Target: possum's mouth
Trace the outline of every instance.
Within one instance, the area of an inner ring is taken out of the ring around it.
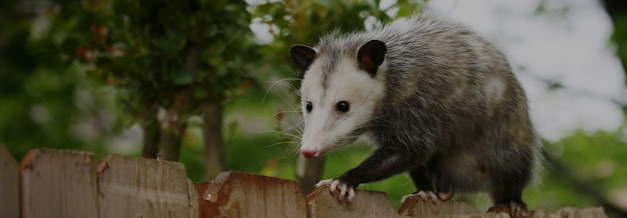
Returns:
[[[318,146],[317,146],[313,148],[307,147],[301,147],[301,154],[306,158],[315,158],[320,157],[327,153],[330,150],[328,149],[324,149]]]
[[[302,138],[306,139],[301,142],[301,154],[306,158],[314,158],[319,157],[326,153],[329,149],[325,149],[325,145],[329,142],[327,137],[319,137],[321,136],[314,137],[310,137],[305,136]]]
[[[334,137],[332,138],[328,138],[319,142],[315,142],[311,144],[305,142],[301,144],[301,154],[306,158],[315,158],[320,157],[331,151],[333,151],[339,148],[350,144],[354,142],[358,138],[358,134],[350,135],[347,137],[340,139],[342,140],[338,140]],[[313,147],[312,144],[318,145]]]
[[[301,154],[306,158],[315,158],[320,156],[325,153],[320,149],[317,148],[319,147],[316,147],[312,149],[310,148],[301,148]]]

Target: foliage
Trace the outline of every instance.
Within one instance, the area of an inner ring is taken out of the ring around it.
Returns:
[[[10,0],[3,2],[0,8],[0,85],[0,140],[9,145],[11,152],[18,158],[24,155],[30,148],[41,147],[65,148],[99,150],[103,139],[110,136],[114,123],[106,114],[110,105],[106,103],[106,90],[100,90],[87,81],[81,73],[81,66],[71,59],[67,53],[60,52],[72,46],[66,35],[71,29],[65,20],[55,19],[56,13],[55,8],[30,6],[22,1]],[[82,128],[89,125],[90,129]]]
[[[251,41],[248,14],[245,9],[246,5],[243,1],[183,1],[179,2],[165,1],[135,1],[103,0],[87,2],[69,10],[78,18],[73,38],[77,42],[76,53],[82,60],[93,65],[94,69],[88,72],[90,77],[116,87],[126,112],[130,113],[129,119],[142,116],[156,106],[166,108],[177,106],[182,110],[182,115],[187,116],[197,112],[197,108],[205,102],[222,102],[234,91],[247,87],[250,82],[246,67],[255,62],[257,54]],[[181,96],[181,92],[191,92],[189,98]]]
[[[142,156],[155,158],[160,148],[163,159],[178,161],[181,141],[185,134],[188,118],[194,115],[200,115],[205,123],[205,132],[221,135],[222,105],[233,96],[239,95],[253,84],[253,77],[248,73],[258,60],[256,46],[250,39],[252,35],[249,26],[250,19],[244,1],[223,0],[215,1],[184,1],[180,2],[144,0],[140,1],[104,0],[100,1],[86,1],[81,4],[67,4],[59,1],[62,13],[75,22],[68,22],[75,27],[68,34],[74,43],[74,57],[90,67],[87,73],[89,78],[115,88],[121,111],[122,118],[127,124],[140,123],[144,131],[143,148]],[[222,138],[213,136],[205,139],[206,150],[217,149],[206,160],[219,160],[207,162],[206,169],[221,169]]]

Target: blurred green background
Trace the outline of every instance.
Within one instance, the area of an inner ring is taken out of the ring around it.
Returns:
[[[0,139],[18,161],[31,149],[41,147],[93,151],[98,159],[108,154],[154,157],[158,153],[168,159],[181,161],[187,168],[189,177],[195,182],[203,181],[217,170],[243,171],[284,178],[295,179],[299,153],[297,137],[300,133],[299,100],[294,91],[302,74],[290,61],[287,51],[292,44],[314,45],[319,37],[332,30],[347,32],[366,29],[421,10],[430,2],[402,0],[388,2],[386,8],[377,0],[313,1],[242,1],[228,0],[174,1],[150,1],[92,0],[88,1],[5,0],[0,7]],[[541,207],[553,211],[566,206],[587,207],[598,205],[627,207],[627,142],[624,124],[616,130],[590,132],[576,131],[557,141],[545,141],[546,150],[566,169],[558,169],[548,162],[540,184],[528,189],[523,197],[531,209]],[[336,177],[358,164],[368,155],[371,148],[366,145],[356,145],[328,154],[323,178]],[[380,182],[360,185],[360,189],[374,190],[386,192],[398,208],[402,196],[415,190],[407,175],[398,175]],[[608,43],[616,43],[619,57],[627,59],[625,51],[627,18],[618,7],[609,11],[616,30]],[[203,135],[217,133],[223,137],[212,141],[225,149],[218,158],[224,160],[209,171],[204,152],[208,145]],[[475,201],[484,210],[489,204],[486,195],[461,195],[457,198]],[[219,120],[218,129],[209,127],[212,120]],[[546,87],[564,88],[550,80]],[[625,105],[617,102],[625,112]]]

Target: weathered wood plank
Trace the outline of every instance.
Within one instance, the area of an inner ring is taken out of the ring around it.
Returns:
[[[605,214],[603,207],[587,208],[573,208],[567,207],[569,208],[563,208],[558,211],[554,214],[548,217],[557,218],[605,218],[609,217]]]
[[[223,172],[217,176],[213,182],[196,184],[196,187],[200,196],[200,217],[206,218],[209,217],[307,217],[307,212],[305,198],[297,183],[292,180],[283,179],[236,172]]]
[[[312,193],[307,196],[307,204],[309,213],[311,218],[342,217],[367,217],[380,218],[391,217],[396,218],[400,217],[396,211],[388,196],[384,192],[379,192],[356,190],[354,197],[350,203],[339,203],[335,196],[331,195],[328,189],[328,186],[324,186],[315,189]]]
[[[195,217],[194,206],[197,198],[190,193],[191,187],[188,183],[188,178],[184,167],[181,163],[160,160],[126,157],[113,155],[104,157],[97,168],[99,212],[99,218],[138,217],[148,218],[153,217],[161,218],[172,217]]]
[[[194,183],[197,194],[198,200],[198,207],[199,217],[201,218],[205,218],[212,217],[211,214],[215,214],[215,212],[211,211],[212,208],[211,201],[206,200],[202,199],[202,197],[209,187],[213,181],[209,181],[211,182],[206,182]]]
[[[97,213],[97,189],[93,162],[94,158],[93,153],[63,150],[41,149],[35,149],[30,151],[20,163],[22,199],[22,215],[24,218],[57,217],[70,218],[75,217],[79,218],[92,217]]]
[[[0,213],[2,217],[11,218],[19,218],[19,174],[18,165],[16,161],[10,154],[4,145],[5,144],[0,143]]]
[[[404,203],[399,210],[399,214],[402,216],[419,218],[420,217],[440,217],[463,216],[470,216],[481,215],[476,206],[468,202],[459,201],[453,200],[443,201],[436,201],[435,203],[430,200],[424,200],[418,196],[414,196],[406,199]]]
[[[190,218],[199,218],[199,199],[197,191],[196,191],[194,183],[189,179],[187,179],[188,184],[187,189],[188,187],[188,194],[190,206],[189,208],[189,212]]]
[[[608,217],[605,213],[602,207],[588,208],[574,208],[566,207],[568,208],[563,208],[556,212],[557,213],[549,214],[545,209],[530,210],[527,218],[591,218],[606,218]],[[509,208],[505,207],[497,207],[495,208],[491,208],[488,213],[472,216],[468,216],[474,218],[505,218],[510,217],[508,213]]]

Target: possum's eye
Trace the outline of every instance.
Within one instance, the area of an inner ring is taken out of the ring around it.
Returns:
[[[307,101],[306,104],[306,109],[307,113],[310,113],[312,111],[313,107],[311,102]]]
[[[337,103],[336,108],[339,111],[343,113],[348,112],[350,108],[349,103],[345,101],[341,101]]]

